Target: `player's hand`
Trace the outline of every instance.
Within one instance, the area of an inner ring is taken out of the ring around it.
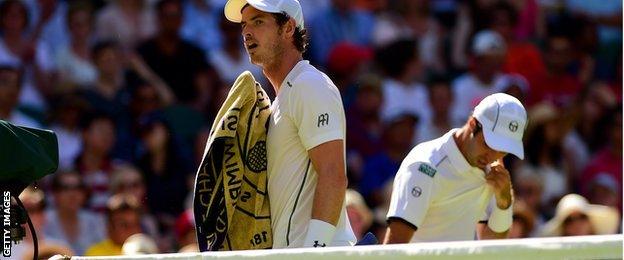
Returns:
[[[511,206],[512,202],[511,180],[509,171],[503,166],[502,160],[498,160],[490,165],[490,171],[486,174],[485,178],[487,183],[491,186],[494,191],[497,204],[497,207],[501,209],[506,209]]]

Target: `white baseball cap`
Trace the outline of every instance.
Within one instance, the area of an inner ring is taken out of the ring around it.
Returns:
[[[233,22],[240,23],[242,19],[242,10],[245,5],[248,4],[261,11],[272,13],[280,13],[284,12],[294,19],[298,28],[303,29],[304,27],[304,22],[302,9],[298,0],[228,0],[226,4],[225,3],[224,13],[227,19]]]
[[[482,30],[477,33],[474,37],[472,43],[472,53],[477,56],[491,54],[496,54],[505,53],[506,49],[505,43],[501,35],[494,31],[490,30]]]
[[[519,158],[524,160],[524,151],[522,139],[527,123],[527,112],[519,100],[510,95],[502,93],[496,93],[486,97],[475,107],[473,115],[479,123],[481,123],[485,141],[488,146],[495,150],[513,154]]]

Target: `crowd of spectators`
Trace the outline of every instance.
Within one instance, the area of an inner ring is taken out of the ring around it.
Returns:
[[[416,143],[433,139],[466,121],[473,108],[484,96],[503,91],[520,99],[528,110],[529,124],[525,134],[526,160],[506,158],[515,191],[514,237],[591,234],[621,231],[618,218],[622,211],[622,1],[613,0],[301,0],[311,47],[303,56],[325,71],[340,89],[347,116],[347,165],[350,190],[346,200],[352,225],[359,236],[368,229],[383,238],[392,180],[403,158]],[[0,2],[0,118],[22,126],[53,129],[59,139],[59,171],[21,194],[44,244],[50,248],[64,248],[77,255],[121,253],[123,241],[135,233],[146,234],[132,241],[153,240],[159,253],[193,250],[194,228],[190,207],[194,178],[213,119],[236,76],[249,69],[272,97],[274,92],[256,65],[251,65],[241,43],[240,26],[226,21],[223,14],[224,0],[4,0]],[[616,225],[609,229],[604,222],[614,208]],[[28,255],[28,237],[17,252]]]

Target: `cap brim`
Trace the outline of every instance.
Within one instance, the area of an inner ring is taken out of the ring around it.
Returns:
[[[225,16],[228,20],[233,22],[240,23],[242,19],[242,15],[241,10],[247,3],[247,1],[245,0],[228,0],[226,4],[225,3],[224,12]]]
[[[242,20],[242,10],[245,5],[248,4],[261,11],[272,13],[278,13],[281,11],[274,7],[266,5],[263,1],[245,0],[228,0],[224,8],[224,13],[227,19],[233,22],[240,23]]]
[[[517,157],[522,160],[524,159],[524,150],[522,142],[511,138],[498,135],[490,131],[484,130],[484,138],[487,145],[494,150],[499,151],[505,152],[513,154]]]

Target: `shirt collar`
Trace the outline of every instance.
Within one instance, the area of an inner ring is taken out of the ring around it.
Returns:
[[[451,164],[458,172],[462,173],[466,172],[471,171],[476,168],[471,166],[462,154],[459,149],[453,137],[455,132],[459,130],[459,128],[456,128],[449,131],[445,136],[445,141],[442,147],[446,153]]]
[[[310,64],[308,60],[301,60],[294,66],[284,79],[280,88],[292,87],[293,82],[292,82],[297,76],[303,72],[305,67]]]

